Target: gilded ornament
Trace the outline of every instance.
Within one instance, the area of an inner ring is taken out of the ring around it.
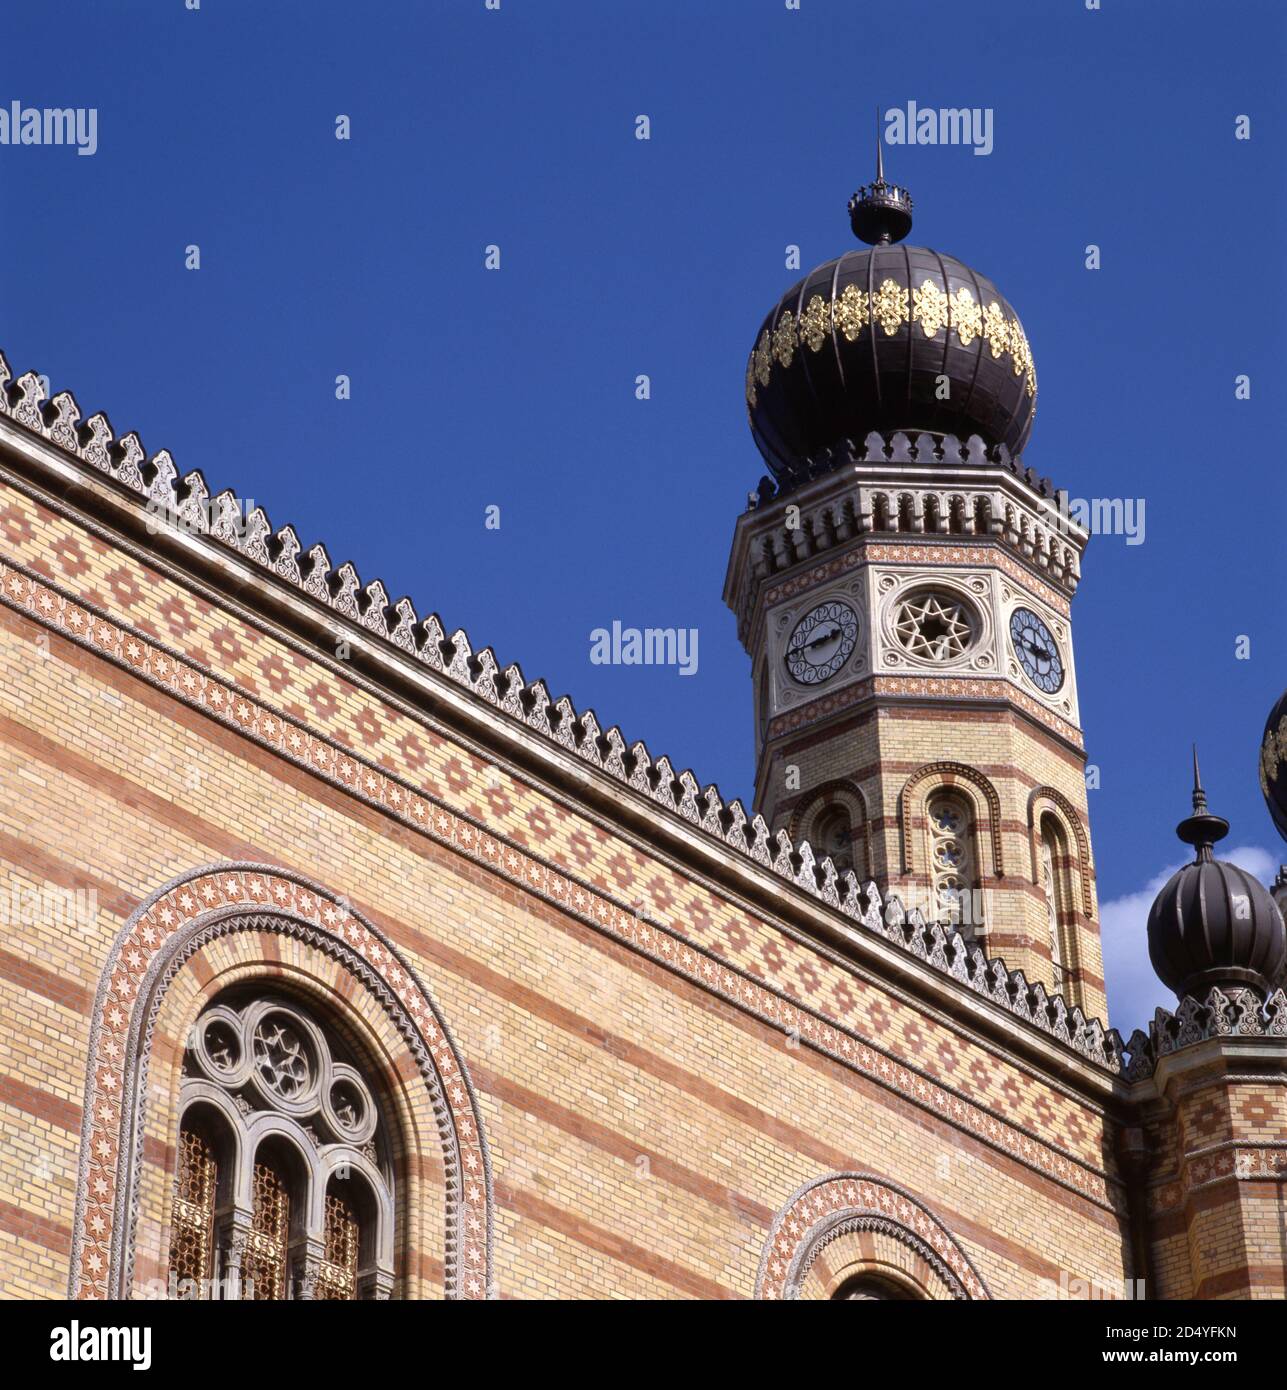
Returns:
[[[760,386],[764,387],[768,385],[770,378],[771,356],[771,343],[769,331],[766,327],[762,332],[754,353],[755,369],[755,376]]]
[[[929,338],[935,337],[940,328],[947,323],[948,317],[949,297],[931,280],[927,279],[913,293],[913,320],[920,323],[925,336]]]
[[[1277,733],[1278,755],[1281,762],[1287,762],[1287,714],[1279,722]]]
[[[1009,348],[1010,342],[1009,323],[998,303],[994,302],[987,305],[984,311],[982,334],[988,343],[993,359],[997,359]]]
[[[951,322],[958,335],[958,339],[962,347],[968,347],[971,342],[982,334],[982,315],[980,307],[974,300],[968,288],[960,286],[951,302]]]
[[[1012,368],[1014,375],[1019,376],[1024,373],[1026,360],[1027,346],[1026,337],[1019,322],[1015,319],[1009,322],[1009,341],[1012,360]]]
[[[797,341],[794,315],[788,310],[783,313],[774,330],[772,342],[774,358],[784,367],[789,367],[792,361]]]
[[[747,363],[745,388],[748,405],[753,409],[757,403],[757,395],[755,387],[755,375],[756,353],[754,349]]]
[[[1279,749],[1272,731],[1267,731],[1264,740],[1262,751],[1262,765],[1264,773],[1270,781],[1276,781],[1279,767]]]
[[[834,303],[833,316],[837,326],[849,342],[855,341],[868,321],[868,295],[850,282]]]
[[[882,283],[879,290],[873,298],[872,309],[872,319],[879,324],[887,336],[893,336],[898,330],[901,324],[909,320],[909,291],[892,279],[887,278]]]
[[[814,294],[808,302],[799,317],[799,332],[801,340],[807,343],[812,352],[820,351],[829,330],[829,318],[828,303],[821,294]]]

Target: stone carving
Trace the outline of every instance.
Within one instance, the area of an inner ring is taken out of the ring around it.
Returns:
[[[1287,993],[1280,987],[1265,1001],[1252,989],[1237,988],[1226,991],[1214,987],[1202,1002],[1191,996],[1184,997],[1174,1013],[1158,1008],[1146,1034],[1136,1029],[1124,1047],[1123,1073],[1128,1081],[1137,1081],[1151,1076],[1159,1060],[1171,1053],[1213,1037],[1287,1038]],[[1097,1021],[1087,1028],[1099,1029]]]

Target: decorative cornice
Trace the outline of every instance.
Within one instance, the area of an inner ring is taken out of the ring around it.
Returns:
[[[1133,1083],[1151,1077],[1163,1057],[1212,1038],[1287,1039],[1287,995],[1280,987],[1265,1001],[1252,989],[1236,988],[1224,992],[1217,987],[1210,990],[1204,1002],[1186,995],[1174,1013],[1158,1007],[1147,1035],[1136,1029],[1125,1047],[1128,1058],[1124,1065],[1124,1077]]]
[[[633,790],[652,805],[707,834],[853,922],[880,935],[1113,1074],[1121,1070],[1120,1037],[1067,1002],[970,946],[952,927],[925,923],[918,910],[907,914],[896,895],[884,900],[874,881],[861,886],[851,870],[840,876],[829,856],[819,862],[807,840],[794,846],[784,830],[774,836],[759,813],[749,820],[738,799],[726,805],[714,784],[702,788],[690,770],[677,774],[667,756],[654,761],[642,741],[629,746],[615,725],[603,733],[592,710],[578,714],[567,695],[553,702],[543,681],[527,683],[516,663],[502,671],[490,647],[476,653],[462,628],[448,636],[436,614],[420,619],[409,597],[392,604],[380,579],[364,585],[350,562],[332,572],[329,554],[318,542],[300,565],[301,542],[291,525],[274,532],[262,506],[242,518],[236,494],[227,489],[212,497],[199,470],[181,476],[167,450],[148,458],[135,432],[116,440],[106,416],[99,412],[81,424],[81,411],[70,391],[57,392],[48,403],[42,378],[30,371],[11,383],[10,367],[0,351],[0,414],[110,480],[163,517],[182,517],[187,533],[223,548],[329,609],[334,619],[347,620],[564,749],[566,753]],[[31,612],[39,601],[32,579],[10,568],[5,584],[17,585],[9,600]],[[119,645],[123,636],[109,627],[112,641]]]

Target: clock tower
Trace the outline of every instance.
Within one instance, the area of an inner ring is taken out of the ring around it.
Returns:
[[[902,243],[911,226],[911,197],[884,179],[878,158],[877,178],[850,200],[851,226],[865,245],[815,269],[783,296],[762,324],[747,367],[746,393],[753,435],[769,469],[737,524],[724,592],[753,665],[757,808],[771,825],[921,910],[927,920],[950,921],[994,955],[1093,1016],[1104,1014],[1102,966],[1070,615],[1086,534],[1060,509],[1054,485],[1020,461],[1035,411],[1037,373],[1019,317],[991,282],[946,254]]]

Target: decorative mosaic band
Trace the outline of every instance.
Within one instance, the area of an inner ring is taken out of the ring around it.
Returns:
[[[866,334],[893,337],[902,327],[916,325],[927,340],[954,333],[962,349],[981,339],[994,360],[1008,355],[1014,375],[1023,377],[1028,396],[1035,402],[1037,391],[1035,364],[1020,320],[1008,316],[997,301],[981,305],[964,285],[951,296],[930,278],[911,290],[887,277],[875,291],[867,291],[850,282],[837,298],[815,292],[797,316],[790,309],[782,312],[772,330],[765,326],[747,364],[746,395],[749,406],[757,405],[757,387],[768,387],[775,364],[788,369],[797,351],[806,349],[815,355],[836,333],[852,344]]]
[[[865,1041],[849,1029],[792,1000],[745,970],[694,944],[678,929],[640,918],[636,907],[616,900],[519,847],[249,695],[217,679],[127,627],[72,600],[41,579],[0,562],[0,600],[282,757],[530,892],[781,1031],[806,1043],[1047,1178],[1111,1211],[1118,1211],[1122,1195],[1101,1170],[1044,1141],[1020,1123],[1003,1117],[1005,1101],[979,1104]],[[938,925],[927,926],[916,912],[906,914],[895,896],[883,901],[874,883],[868,884],[860,901],[856,888],[847,912],[856,923],[1114,1072],[1121,1066],[1118,1037],[1035,984]],[[775,867],[789,877],[793,871],[781,848]],[[813,873],[807,843],[800,872]],[[831,882],[831,906],[840,906]]]
[[[951,1234],[924,1206],[899,1187],[869,1174],[829,1174],[805,1185],[790,1198],[774,1222],[765,1247],[756,1284],[756,1297],[769,1301],[795,1297],[804,1265],[831,1230],[875,1218],[895,1239],[901,1234],[917,1253],[924,1255],[958,1298],[989,1300],[988,1290]]]
[[[806,728],[877,695],[952,700],[988,700],[1013,704],[1054,732],[1079,751],[1084,749],[1084,743],[1079,730],[1001,676],[982,677],[939,676],[928,674],[912,676],[870,676],[774,717],[767,727],[767,738],[771,740]]]
[[[1181,1180],[1168,1182],[1153,1189],[1148,1196],[1150,1212],[1161,1213],[1178,1209],[1194,1190],[1232,1179],[1249,1182],[1287,1182],[1287,1142],[1271,1142],[1258,1145],[1229,1141],[1186,1161]]]
[[[1071,606],[1066,596],[1059,593],[992,545],[964,544],[941,545],[930,543],[889,543],[865,539],[841,555],[800,574],[766,588],[763,601],[766,608],[864,564],[899,564],[977,568],[987,566],[999,569],[1017,584],[1033,593],[1064,618],[1070,617]]]

